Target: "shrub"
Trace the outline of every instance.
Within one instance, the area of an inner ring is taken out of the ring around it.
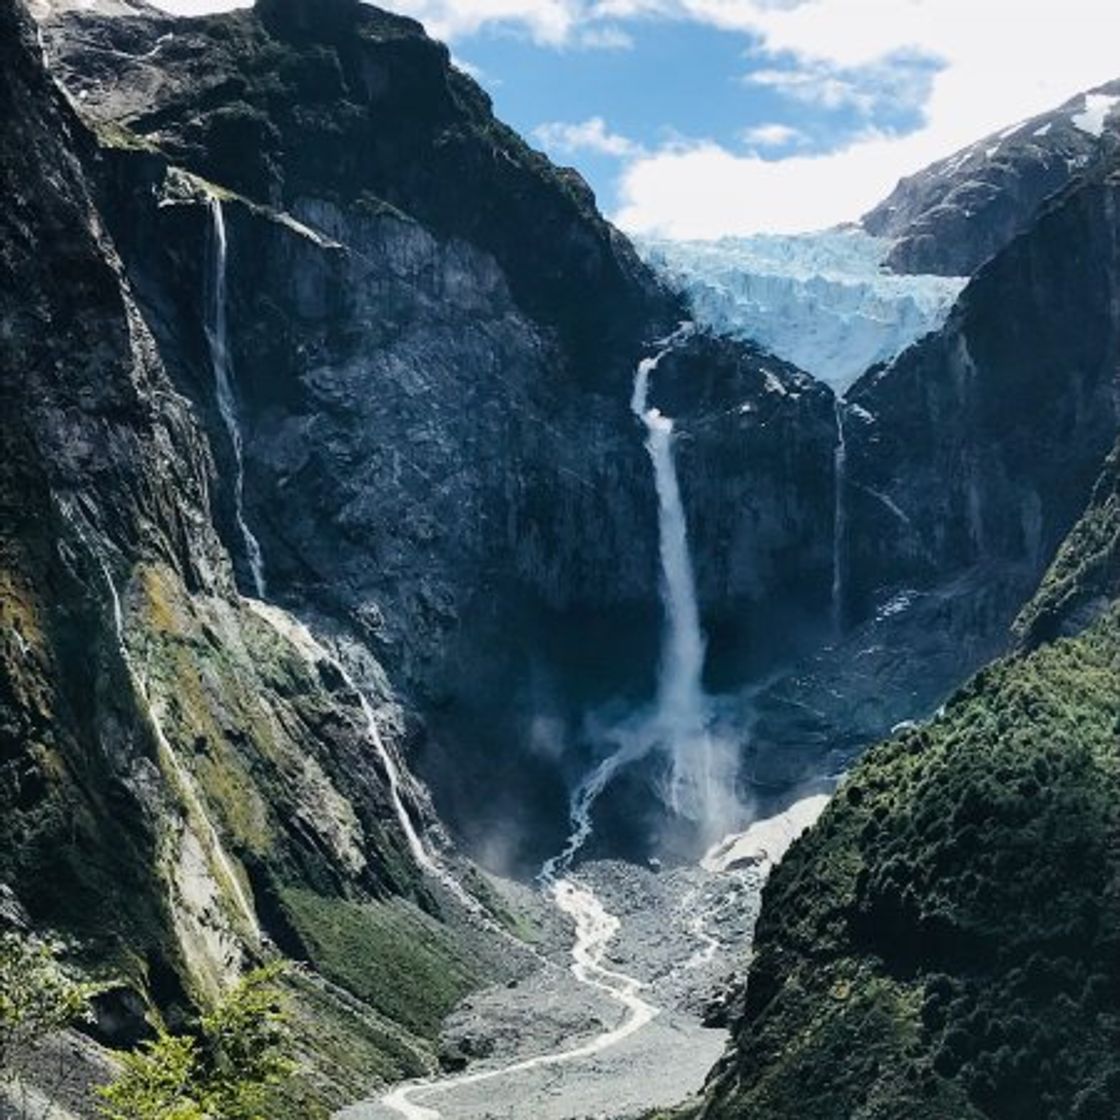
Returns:
[[[108,1120],[264,1120],[269,1093],[295,1071],[290,1055],[291,1041],[276,982],[282,967],[273,966],[250,973],[207,1014],[198,1023],[197,1035],[176,1037],[165,1033],[124,1058],[120,1074],[110,1085],[100,1090],[99,1112]]]
[[[12,1063],[19,1052],[33,1046],[47,1036],[72,1024],[89,1013],[89,999],[95,989],[73,979],[60,964],[55,947],[36,938],[9,932],[0,936],[0,1079],[13,1076]]]

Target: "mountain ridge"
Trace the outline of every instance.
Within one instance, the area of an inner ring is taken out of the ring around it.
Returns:
[[[122,2],[113,16],[52,6],[43,28],[50,74],[19,3],[0,0],[0,183],[13,204],[0,213],[0,369],[11,408],[0,475],[0,876],[38,925],[72,934],[84,962],[119,981],[112,1006],[140,1033],[147,1013],[174,1025],[271,943],[315,967],[296,993],[313,1069],[307,1092],[335,1105],[388,1080],[434,1071],[441,1017],[477,984],[516,978],[518,961],[479,921],[516,922],[440,828],[507,870],[532,871],[565,837],[569,789],[601,746],[587,735],[588,714],[643,703],[656,680],[658,525],[642,434],[628,408],[631,375],[682,311],[597,211],[587,189],[493,120],[485,97],[413,23],[344,1],[263,0],[254,11],[182,21]],[[742,714],[744,767],[751,787],[783,789],[842,766],[900,721],[928,716],[965,677],[1017,639],[1037,648],[980,675],[940,721],[880,748],[860,775],[906,769],[916,744],[939,758],[975,703],[983,736],[1025,671],[1046,705],[1067,686],[1095,731],[1090,771],[1104,770],[1113,641],[1115,462],[1093,487],[1117,428],[1114,362],[1120,322],[1116,173],[1106,162],[1073,180],[978,272],[943,330],[862,378],[846,400],[754,346],[699,331],[663,357],[649,399],[676,423],[680,483],[709,643],[708,683]],[[748,1019],[801,965],[783,952],[785,926],[817,919],[794,888],[806,876],[830,890],[830,836],[863,851],[843,795],[768,894],[760,985],[746,989]],[[604,807],[602,842],[638,859],[655,851],[664,817],[648,803],[656,773],[642,771]],[[899,875],[875,864],[856,910],[924,929],[923,903],[893,889]],[[961,1063],[934,1086],[963,1109],[962,1068],[994,1080],[1019,1066],[949,1045],[935,1027],[926,1042]],[[233,421],[218,397],[210,300],[225,290]],[[1059,777],[1052,804],[1082,797],[1089,832],[1108,815],[1046,751]],[[269,604],[246,598],[254,575],[240,523],[260,542]],[[967,769],[950,791],[970,813],[977,775]],[[713,1091],[722,1108],[742,1071],[729,1061]],[[863,1065],[845,1082],[846,1108],[875,1078]],[[917,991],[890,991],[909,1032]],[[476,904],[450,890],[441,872],[457,876]],[[1034,770],[1034,741],[1011,761]],[[229,255],[214,251],[220,217]],[[1048,638],[1095,626],[1055,647]]]

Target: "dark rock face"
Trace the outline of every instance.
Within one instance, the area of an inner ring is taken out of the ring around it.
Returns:
[[[824,385],[766,353],[726,340],[700,336],[662,360],[652,380],[651,403],[673,419],[678,438],[675,453],[687,515],[699,597],[710,641],[709,685],[716,690],[732,689],[798,650],[827,617],[832,564],[833,450],[837,436],[832,395]],[[655,502],[649,470],[640,487],[648,504]]]
[[[422,877],[394,803],[387,768],[404,731],[379,669],[367,655],[346,655],[382,726],[385,750],[377,750],[362,703],[333,661],[280,609],[253,609],[240,597],[208,503],[215,479],[206,432],[187,397],[176,389],[98,200],[116,174],[42,66],[33,25],[20,6],[6,0],[0,6],[0,257],[0,386],[5,404],[0,472],[0,869],[2,920],[67,933],[87,962],[126,981],[104,1030],[123,1039],[136,1024],[124,1021],[141,991],[171,1017],[261,954],[269,939],[319,964],[316,952],[292,937],[287,909],[292,891],[313,892],[323,910],[393,898],[439,912],[431,881]],[[388,1059],[404,1074],[424,1068],[424,1043],[404,1033]],[[398,791],[418,823],[431,813],[407,783]],[[330,1018],[334,1004],[328,996],[315,1014]]]
[[[120,124],[157,143],[172,161],[259,202],[300,213],[304,200],[331,202],[345,210],[394,208],[422,223],[437,239],[466,241],[497,260],[522,311],[559,334],[573,360],[565,375],[602,386],[613,362],[629,363],[637,338],[671,307],[629,245],[599,216],[591,192],[575,172],[556,168],[493,117],[487,97],[470,78],[450,66],[447,48],[427,38],[418,24],[353,0],[270,0],[251,11],[177,22],[158,15],[116,19],[72,13],[47,27],[48,42],[69,85],[93,119]]]
[[[1115,436],[1120,415],[1117,398],[1120,270],[1120,175],[1103,171],[1054,204],[1030,230],[984,268],[967,288],[946,328],[905,353],[890,369],[870,372],[847,393],[851,476],[850,594],[856,611],[865,611],[876,589],[988,562],[1020,567],[1029,593],[1081,511]]]
[[[1115,100],[1120,91],[1119,80],[1076,97],[1059,108],[984,139],[904,180],[886,200],[866,215],[861,223],[872,234],[899,239],[888,260],[892,267],[903,272],[969,276],[1031,225],[1042,203],[1117,149],[1120,139],[1120,115],[1115,110]]]
[[[3,873],[37,920],[72,906],[104,927],[155,924],[159,905],[144,870],[153,862],[151,825],[138,810],[132,828],[108,843],[119,802],[137,807],[121,773],[105,773],[105,755],[128,756],[135,709],[111,695],[121,675],[101,663],[102,594],[82,587],[83,577],[99,582],[97,568],[81,568],[74,555],[80,544],[60,514],[64,502],[104,533],[107,558],[144,546],[173,564],[195,585],[222,586],[220,549],[204,518],[205,446],[180,399],[167,395],[168,383],[86,189],[76,148],[83,133],[39,64],[33,24],[14,3],[0,5],[0,110],[0,187],[6,202],[0,222],[0,362],[5,407],[0,485],[4,624],[0,703],[2,727]]]
[[[543,715],[567,737],[593,703],[652,694],[659,624],[656,501],[641,428],[627,409],[636,361],[673,325],[678,307],[601,217],[575,174],[554,168],[491,117],[485,97],[414,24],[361,5],[333,4],[324,23],[290,0],[203,21],[66,13],[45,27],[57,68],[103,138],[102,204],[173,379],[204,419],[224,482],[212,494],[219,525],[248,585],[232,508],[232,452],[217,413],[202,331],[208,221],[202,184],[170,169],[173,162],[239,193],[226,202],[233,363],[245,442],[246,518],[263,545],[270,594],[309,617],[334,618],[375,651],[426,726],[417,756],[452,821],[467,829],[482,806],[495,822],[522,817],[529,833],[550,820],[558,833],[539,840],[547,854],[566,819],[564,787],[557,758],[530,749]],[[784,647],[758,638],[767,620],[797,618],[789,648],[803,642],[827,602],[833,420],[828,391],[748,347],[698,338],[665,361],[653,394],[680,418],[680,462],[716,679],[739,680],[744,665],[770,664]]]

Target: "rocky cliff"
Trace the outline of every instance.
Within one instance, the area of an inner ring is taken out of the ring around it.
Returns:
[[[675,324],[681,309],[597,212],[576,173],[553,167],[492,117],[486,97],[415,24],[353,2],[311,7],[287,0],[224,16],[179,21],[140,7],[127,16],[57,9],[44,28],[54,67],[100,140],[100,200],[175,383],[204,421],[224,480],[212,492],[221,535],[235,555],[242,589],[252,585],[236,527],[233,453],[222,427],[204,348],[208,192],[222,196],[229,239],[229,331],[244,455],[244,517],[261,544],[269,595],[305,616],[334,620],[377,655],[416,714],[416,757],[451,820],[481,841],[496,826],[531,838],[530,862],[554,849],[565,821],[565,771],[580,766],[575,749],[558,765],[535,731],[544,723],[574,740],[589,705],[653,690],[657,617],[656,502],[640,429],[627,407],[635,364]],[[753,639],[773,618],[819,616],[827,603],[833,418],[828,392],[752,347],[697,339],[675,353],[653,397],[694,371],[705,390],[678,403],[703,605],[715,639],[714,674],[731,679],[744,658],[772,662],[779,650]]]
[[[1120,174],[1108,165],[1076,183],[1050,205],[1027,232],[985,266],[966,289],[945,328],[908,351],[889,367],[870,371],[847,393],[845,410],[849,465],[851,601],[858,613],[873,587],[926,579],[931,571],[958,572],[975,564],[1022,568],[1029,592],[1080,512],[1118,429],[1116,346],[1120,338],[1116,293],[1120,288]]]
[[[43,69],[34,26],[18,5],[0,5],[0,191],[6,202],[0,221],[0,365],[5,403],[0,517],[0,878],[37,929],[64,934],[75,961],[110,983],[98,1006],[97,1032],[107,1041],[132,1041],[160,1017],[173,1024],[247,965],[281,949],[319,967],[293,982],[301,1044],[311,1053],[317,1095],[326,1101],[433,1063],[435,1029],[442,1014],[469,986],[505,969],[476,927],[478,904],[449,891],[421,860],[444,861],[424,796],[401,768],[402,718],[377,663],[359,651],[325,648],[284,611],[240,598],[210,503],[217,482],[205,424],[175,384],[99,201],[111,174],[93,138]],[[375,960],[396,979],[357,1001],[331,988]],[[396,985],[419,968],[442,979],[405,999]],[[341,926],[367,931],[357,946],[337,933]]]

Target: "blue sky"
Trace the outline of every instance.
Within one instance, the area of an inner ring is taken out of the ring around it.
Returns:
[[[939,61],[919,54],[897,55],[886,62],[830,75],[831,87],[823,90],[824,78],[813,82],[812,96],[790,94],[789,83],[799,81],[800,63],[793,55],[769,57],[756,36],[691,22],[660,19],[639,22],[596,45],[541,45],[517,27],[488,25],[454,43],[455,56],[490,92],[499,115],[559,160],[576,165],[594,188],[603,208],[612,213],[620,207],[619,177],[622,166],[636,154],[707,140],[735,153],[757,152],[764,159],[777,160],[795,152],[802,154],[830,152],[871,128],[898,134],[911,133],[923,125],[923,108]],[[603,121],[603,143],[569,126],[593,120]]]
[[[1120,75],[1120,7],[1115,0],[381,0],[382,6],[416,17],[476,76],[493,97],[498,114],[560,162],[578,167],[594,188],[604,211],[628,231],[682,237],[816,229],[856,219],[887,194],[901,176]],[[156,0],[164,7],[185,13],[239,6],[248,0]]]

